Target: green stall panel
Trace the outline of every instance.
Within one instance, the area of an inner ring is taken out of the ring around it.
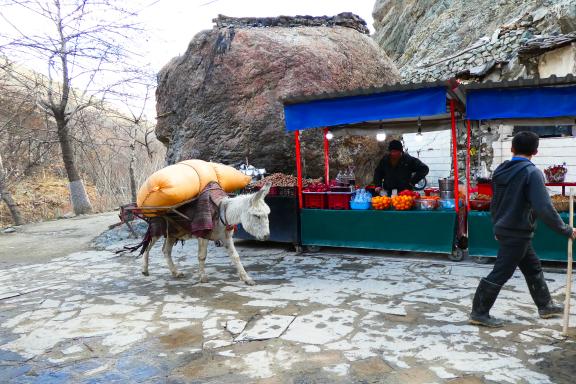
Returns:
[[[496,257],[498,249],[498,244],[494,237],[493,232],[492,224],[489,212],[479,212],[473,211],[468,213],[469,249],[469,254],[472,256]],[[537,222],[537,227],[533,241],[533,245],[537,254],[541,260],[556,261],[567,261],[567,238],[558,234],[541,222]],[[568,214],[560,213],[563,220],[568,224]]]
[[[492,224],[489,212],[470,211],[468,214],[469,255],[474,256],[478,256],[495,257],[497,253],[498,244],[494,237]]]
[[[388,211],[366,210],[326,210],[304,209],[301,212],[301,239],[303,245],[329,246],[354,248],[425,252],[444,253],[448,254],[452,252],[456,226],[456,213],[452,211]]]

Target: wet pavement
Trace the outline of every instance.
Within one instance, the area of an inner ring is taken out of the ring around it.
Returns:
[[[99,240],[106,249],[79,252],[41,264],[9,266],[0,271],[0,383],[412,383],[572,383],[576,372],[576,343],[561,336],[561,319],[539,320],[523,279],[516,274],[501,293],[492,313],[511,322],[503,329],[485,329],[467,325],[467,314],[478,279],[486,275],[490,266],[433,259],[331,254],[327,253],[296,255],[277,246],[243,243],[237,247],[247,270],[258,284],[252,287],[241,284],[223,249],[210,246],[207,263],[208,283],[198,284],[195,240],[174,248],[174,260],[186,276],[181,279],[171,278],[158,244],[151,255],[149,278],[140,274],[141,260],[130,254],[116,255],[113,251],[135,240],[120,240],[123,231],[111,232]],[[555,299],[562,300],[565,281],[563,273],[545,274]],[[572,326],[576,326],[576,303],[573,295]]]

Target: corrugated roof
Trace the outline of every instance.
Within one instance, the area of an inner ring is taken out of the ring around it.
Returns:
[[[538,37],[530,40],[526,42],[524,46],[519,49],[519,55],[528,56],[536,55],[540,55],[548,51],[557,49],[570,44],[576,40],[576,32],[572,32],[567,34]]]
[[[335,92],[326,92],[318,94],[306,95],[293,95],[280,99],[284,105],[302,103],[318,100],[322,100],[339,98],[375,94],[399,91],[404,91],[428,88],[445,87],[450,90],[458,84],[453,80],[448,80],[446,81],[425,82],[419,83],[398,83],[383,87],[375,87],[354,89],[345,91]]]
[[[480,89],[503,88],[519,88],[526,87],[549,86],[560,86],[576,84],[576,76],[571,74],[563,77],[551,76],[547,78],[538,78],[524,79],[522,78],[515,80],[496,82],[490,81],[482,83],[472,83],[464,85],[460,85],[463,91],[469,90]]]

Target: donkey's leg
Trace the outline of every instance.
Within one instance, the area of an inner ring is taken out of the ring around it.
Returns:
[[[158,241],[159,237],[152,237],[143,255],[143,260],[142,271],[141,271],[144,276],[149,276],[148,265],[149,267],[149,253],[152,248],[157,241]]]
[[[181,272],[179,272],[173,262],[171,255],[172,249],[177,240],[176,238],[168,237],[167,237],[164,243],[163,252],[169,269],[173,277],[177,278],[181,278],[185,275]]]
[[[205,272],[205,264],[209,242],[207,239],[198,238],[198,253],[199,271],[198,269],[199,275],[199,281],[202,283],[208,283],[208,278]]]
[[[238,253],[235,248],[232,236],[233,236],[233,231],[226,231],[225,238],[226,236],[225,245],[227,250],[232,262],[233,262],[237,269],[240,280],[244,282],[248,285],[255,285],[255,283],[249,276],[245,270],[242,264]]]

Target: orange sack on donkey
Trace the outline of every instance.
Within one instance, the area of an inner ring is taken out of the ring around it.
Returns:
[[[181,203],[196,197],[210,182],[218,182],[224,191],[229,193],[247,186],[252,179],[232,167],[217,163],[208,162],[201,160],[187,160],[176,164],[168,166],[150,175],[141,187],[138,193],[137,200],[138,207],[167,207]]]

